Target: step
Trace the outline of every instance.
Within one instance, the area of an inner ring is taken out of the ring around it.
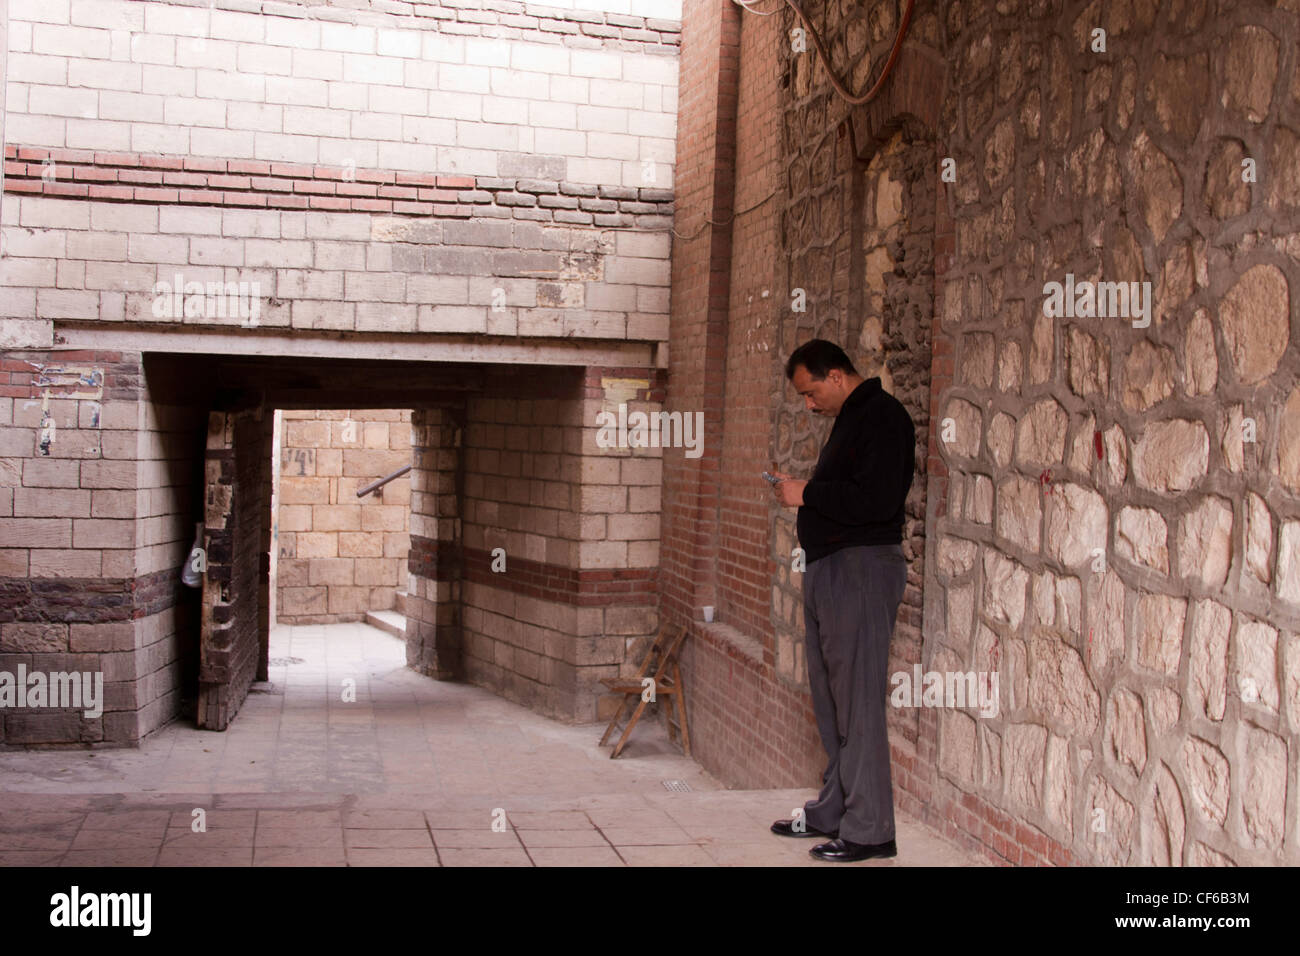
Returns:
[[[395,611],[380,610],[378,611],[367,611],[365,617],[365,623],[397,637],[404,637],[406,620],[404,615]]]
[[[395,601],[394,610],[399,614],[405,615],[407,610],[406,603],[407,593],[403,591],[397,591],[395,595]]]

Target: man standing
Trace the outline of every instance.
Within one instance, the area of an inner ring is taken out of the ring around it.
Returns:
[[[805,805],[803,819],[776,821],[771,830],[785,836],[830,836],[831,841],[812,847],[811,854],[822,860],[851,861],[896,855],[890,756],[886,725],[888,651],[907,571],[901,546],[905,502],[914,474],[915,427],[901,402],[882,390],[880,378],[862,379],[841,347],[816,338],[793,351],[785,373],[812,413],[836,418],[811,478],[805,482],[777,472],[773,491],[784,506],[799,506],[796,531],[807,562],[803,586],[808,675],[818,731],[829,758],[819,796]]]

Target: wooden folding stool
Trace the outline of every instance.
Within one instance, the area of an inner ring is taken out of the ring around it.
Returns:
[[[676,742],[674,731],[679,731],[684,755],[690,756],[690,744],[684,697],[684,688],[678,662],[678,654],[688,632],[684,626],[670,627],[665,625],[659,632],[634,676],[627,678],[606,678],[601,681],[611,692],[625,694],[600,741],[603,746],[614,732],[630,698],[636,698],[636,706],[619,740],[611,753],[611,759],[618,757],[624,748],[633,729],[645,711],[650,697],[669,696],[670,704],[666,713],[670,741]],[[648,676],[654,684],[643,683]]]

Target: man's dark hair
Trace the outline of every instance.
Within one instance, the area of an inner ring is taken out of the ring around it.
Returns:
[[[837,345],[824,339],[812,339],[797,348],[790,356],[787,362],[785,371],[788,380],[792,380],[796,367],[802,365],[806,368],[811,378],[817,381],[824,380],[831,369],[839,369],[850,375],[858,374],[847,354]]]

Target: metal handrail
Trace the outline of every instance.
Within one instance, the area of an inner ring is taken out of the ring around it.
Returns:
[[[359,498],[377,490],[389,482],[411,471],[412,465],[406,465],[390,474],[357,491],[355,495]]]

